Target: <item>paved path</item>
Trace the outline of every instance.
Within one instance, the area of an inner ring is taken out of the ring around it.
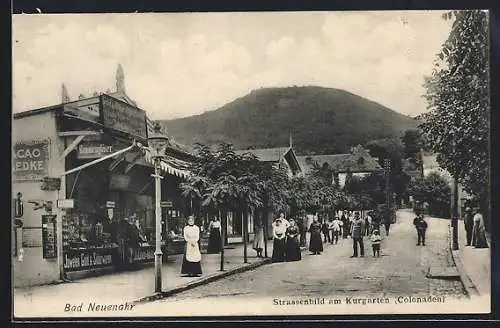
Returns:
[[[305,254],[302,261],[298,262],[270,264],[257,269],[232,276],[162,300],[139,306],[137,310],[141,313],[172,315],[180,315],[188,313],[195,315],[295,314],[362,313],[397,313],[394,301],[403,296],[444,296],[448,299],[466,300],[461,283],[457,281],[429,279],[425,276],[430,267],[446,267],[452,265],[447,245],[448,222],[440,219],[429,220],[429,229],[426,247],[416,247],[416,234],[412,225],[413,213],[399,210],[397,223],[392,226],[390,237],[384,237],[382,245],[382,257],[374,258],[368,241],[365,242],[366,258],[349,258],[352,253],[351,239],[344,239],[337,245],[327,245],[322,256]],[[280,306],[275,303],[293,299],[308,299],[325,297],[326,301],[338,299],[342,301],[334,307],[310,306]],[[391,298],[391,304],[378,307],[359,306],[351,309],[346,298],[380,298]],[[453,313],[453,307],[450,302],[447,307]],[[427,310],[432,312],[432,306],[426,305]],[[418,309],[416,305],[410,304],[411,308]]]
[[[94,302],[103,302],[113,304],[136,301],[141,298],[154,295],[154,265],[149,265],[136,270],[118,273],[112,273],[97,277],[80,279],[73,282],[27,288],[15,288],[13,295],[14,312],[16,316],[35,316],[52,314],[57,315],[66,315],[63,310],[67,303],[76,304]],[[164,291],[200,279],[195,277],[181,277],[180,270],[183,255],[170,255],[167,263],[162,266],[162,286]],[[232,245],[225,249],[225,271],[249,265],[262,260],[256,257],[251,242],[248,246],[248,264],[243,264],[243,245]],[[204,276],[220,273],[220,254],[202,254],[202,268]],[[268,243],[268,253],[270,257],[272,250],[272,242]]]
[[[490,248],[478,248],[466,246],[466,233],[463,225],[463,221],[460,221],[459,229],[459,250],[458,254],[463,267],[465,271],[481,296],[491,296],[491,257]]]

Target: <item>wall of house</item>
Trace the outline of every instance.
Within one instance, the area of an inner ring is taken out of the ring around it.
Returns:
[[[12,198],[15,198],[18,192],[22,192],[24,204],[24,215],[22,219],[24,226],[22,233],[22,241],[23,257],[15,256],[13,251],[12,268],[13,283],[15,287],[48,283],[59,280],[59,269],[57,259],[43,259],[42,252],[42,215],[49,214],[43,209],[35,210],[33,205],[29,204],[28,201],[53,201],[53,210],[52,214],[56,214],[56,207],[58,196],[58,191],[45,191],[40,188],[43,183],[39,180],[15,181],[15,174],[13,170]],[[14,151],[14,145],[18,142],[25,143],[34,140],[40,140],[44,139],[49,141],[48,151],[49,155],[48,160],[42,162],[47,169],[48,176],[54,177],[64,171],[63,163],[59,160],[60,146],[56,130],[56,120],[54,111],[12,120],[12,151]],[[17,233],[12,232],[13,236]]]
[[[347,175],[347,173],[339,173],[339,185],[341,188],[345,186],[346,179]],[[369,175],[371,173],[364,173],[366,172],[360,173],[361,172],[357,172],[352,174],[354,176],[361,178]]]

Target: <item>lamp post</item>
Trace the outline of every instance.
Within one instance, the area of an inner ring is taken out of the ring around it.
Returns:
[[[162,287],[162,258],[161,241],[162,239],[161,234],[162,230],[161,215],[161,181],[162,177],[160,174],[160,164],[161,160],[165,155],[165,151],[168,144],[168,137],[161,133],[161,126],[157,123],[154,128],[154,132],[148,138],[148,147],[147,147],[151,154],[154,162],[155,173],[151,175],[155,178],[155,221],[156,225],[155,234],[155,292],[160,294]]]

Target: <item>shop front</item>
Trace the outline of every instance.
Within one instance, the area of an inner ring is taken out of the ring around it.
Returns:
[[[153,164],[139,147],[132,147],[135,141],[147,145],[147,118],[145,112],[125,102],[103,95],[98,97],[15,115],[13,125],[13,211],[15,218],[12,231],[13,241],[12,248],[15,286],[42,284],[104,270],[122,270],[141,264],[154,262],[155,229]],[[166,157],[167,164],[162,162],[162,201],[167,204],[162,210],[163,227],[162,240],[164,255],[183,251],[185,242],[179,233],[172,237],[169,230],[181,232],[185,210],[179,186],[186,174],[186,161],[193,156],[174,149]],[[18,194],[21,194],[23,213],[17,213],[19,207]]]

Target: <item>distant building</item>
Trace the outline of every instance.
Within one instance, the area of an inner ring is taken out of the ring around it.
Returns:
[[[350,153],[342,154],[320,155],[298,156],[298,159],[303,171],[306,175],[312,173],[315,166],[323,167],[327,167],[333,171],[335,175],[337,175],[340,187],[345,186],[346,176],[350,173],[354,176],[362,177],[381,170],[383,169],[379,164],[377,158],[371,156],[368,150],[359,145],[350,149]]]
[[[272,163],[278,167],[285,167],[289,176],[296,176],[301,174],[302,170],[301,166],[295,153],[292,147],[287,147],[269,148],[261,149],[235,150],[236,155],[237,154],[251,153],[255,155],[259,161]]]

